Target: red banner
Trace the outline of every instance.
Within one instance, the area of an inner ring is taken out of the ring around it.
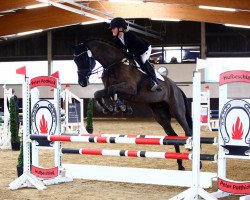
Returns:
[[[234,182],[226,180],[224,180],[220,178],[218,178],[218,189],[219,189],[225,192],[235,194],[250,194],[250,182]]]
[[[30,89],[40,86],[49,86],[55,88],[57,88],[57,82],[56,78],[49,76],[38,76],[40,77],[36,77],[32,79],[31,78],[30,85]]]
[[[239,70],[235,70],[233,71],[228,71],[221,74],[220,75],[219,84],[221,85],[229,83],[237,82],[241,82],[250,83],[250,73],[249,71]]]

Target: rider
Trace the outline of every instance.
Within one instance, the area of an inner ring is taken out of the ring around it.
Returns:
[[[127,29],[127,25],[126,21],[122,18],[118,17],[111,20],[110,27],[109,27],[112,31],[114,37],[114,41],[117,46],[128,51],[130,53],[134,55],[136,60],[139,64],[142,70],[148,74],[151,78],[151,91],[161,91],[161,87],[158,83],[156,76],[155,71],[153,67],[148,60],[151,54],[151,50],[152,50],[151,46],[148,42],[134,34],[130,31]]]

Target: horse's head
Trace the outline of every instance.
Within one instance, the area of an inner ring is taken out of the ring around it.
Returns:
[[[74,49],[74,62],[76,63],[78,71],[78,82],[82,87],[86,87],[87,86],[89,82],[89,78],[93,69],[94,68],[96,63],[94,57],[93,59],[92,54],[90,50],[88,50],[88,49],[84,43],[82,43],[80,44],[75,46]]]

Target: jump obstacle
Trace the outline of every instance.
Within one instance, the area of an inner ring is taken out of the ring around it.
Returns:
[[[192,171],[163,170],[140,168],[100,166],[77,165],[67,164],[62,164],[61,159],[61,152],[73,151],[67,148],[61,149],[61,142],[57,141],[53,142],[53,149],[55,153],[55,167],[58,169],[54,171],[54,178],[42,178],[37,174],[46,174],[46,169],[40,168],[38,158],[37,141],[32,142],[32,167],[32,171],[30,168],[30,142],[33,136],[30,133],[28,129],[29,125],[29,110],[27,105],[29,104],[29,93],[31,93],[31,104],[33,108],[32,113],[37,113],[39,115],[37,108],[41,102],[41,100],[33,98],[32,92],[33,88],[43,85],[39,83],[43,82],[45,85],[54,87],[54,107],[58,109],[56,113],[57,118],[55,118],[53,113],[52,120],[59,121],[60,112],[58,102],[60,91],[59,83],[57,79],[53,79],[53,77],[36,77],[30,81],[26,79],[23,89],[24,93],[23,97],[26,98],[24,101],[25,114],[26,120],[24,121],[26,130],[23,136],[24,146],[24,158],[25,162],[24,167],[24,174],[10,184],[10,189],[17,189],[24,186],[33,186],[39,189],[46,189],[45,185],[53,184],[63,182],[71,181],[71,178],[85,178],[95,180],[120,181],[123,182],[140,183],[166,185],[172,185],[190,187],[193,185],[192,178],[192,174],[198,172]],[[200,160],[200,154],[196,155],[198,158],[196,159],[194,154],[183,154],[179,155],[174,153],[138,151],[128,151],[124,150],[110,151],[101,150],[102,154],[117,155],[117,153],[131,156],[163,158],[164,154],[164,159],[169,158],[182,158],[195,160]],[[151,138],[135,138],[117,137],[120,139],[114,139],[114,137],[109,139],[117,141],[121,141],[125,139],[126,142],[134,144],[136,141],[142,143],[154,143],[159,145],[161,141],[167,141],[166,138],[153,138],[149,140]],[[212,182],[212,178],[216,177],[215,173],[203,172],[199,175],[202,176],[202,180],[200,184],[203,188],[211,187]],[[82,141],[84,137],[94,141],[99,137],[94,138],[83,136],[69,136],[59,135],[60,131],[59,123],[57,123],[57,127],[54,132],[54,136],[67,138],[68,140],[76,137]],[[204,159],[209,160],[215,160],[214,154],[209,158],[205,155]],[[186,145],[188,138],[181,138]],[[32,122],[38,123],[39,121],[32,117]],[[106,138],[101,137],[102,142],[107,141]],[[39,119],[43,119],[41,112]],[[127,177],[124,177],[123,173],[127,173]],[[49,83],[54,81],[54,85]],[[49,104],[48,102],[42,102],[42,103]],[[33,132],[37,131],[34,127]],[[172,137],[171,142],[175,141]],[[198,143],[198,149],[201,147]],[[39,172],[34,175],[35,171]],[[104,175],[100,175],[100,171]],[[49,108],[52,110],[57,110],[55,109]],[[42,134],[36,136],[42,136]],[[82,151],[86,153],[86,150]],[[214,142],[214,140],[209,142]]]
[[[10,99],[12,95],[12,90],[11,88],[7,89],[6,86],[6,85],[3,86],[4,92],[4,115],[2,117],[4,124],[3,122],[3,126],[1,130],[0,137],[0,148],[3,149],[11,149],[11,145],[10,140],[11,136],[10,135],[9,118],[9,112],[8,108],[7,103]]]
[[[62,123],[62,128],[63,128],[62,132],[65,133],[72,133],[72,134],[81,132],[82,133],[87,133],[87,132],[84,126],[83,113],[83,100],[81,99],[69,90],[70,89],[65,88],[61,93],[60,95],[63,101],[64,107],[63,119],[61,119]],[[0,149],[11,149],[11,144],[10,142],[11,138],[9,120],[9,110],[7,104],[9,101],[12,95],[12,88],[7,89],[5,84],[3,87],[4,89],[4,112],[2,117],[1,115],[3,122],[3,126],[0,127]],[[77,101],[77,103],[72,103],[73,99]],[[22,126],[20,126],[20,132],[22,132]]]
[[[84,113],[83,109],[84,107],[83,100],[76,95],[67,88],[65,88],[61,93],[60,95],[63,100],[64,109],[64,113],[60,113],[64,116],[64,119],[62,123],[62,128],[65,129],[61,131],[63,132],[70,133],[74,132],[81,133],[87,133],[87,132],[84,126],[84,118],[83,120]]]
[[[38,189],[46,189],[45,185],[61,182],[71,181],[62,175],[66,172],[66,176],[73,178],[80,178],[96,180],[102,180],[152,184],[184,186],[191,188],[171,199],[185,199],[183,198],[197,199],[199,195],[205,199],[217,199],[201,188],[211,187],[211,180],[217,176],[215,173],[210,173],[200,172],[200,105],[200,99],[199,95],[195,95],[193,99],[195,107],[194,108],[194,114],[193,141],[193,154],[184,156],[192,158],[192,171],[160,170],[156,172],[156,169],[130,168],[104,166],[82,165],[62,164],[61,161],[60,152],[81,154],[88,153],[92,155],[101,155],[130,156],[139,157],[149,155],[156,155],[154,156],[163,158],[162,154],[166,155],[166,152],[160,152],[158,155],[155,151],[148,154],[144,151],[131,151],[121,150],[111,151],[99,150],[99,151],[88,149],[79,149],[61,148],[61,143],[55,137],[63,137],[70,141],[75,136],[59,136],[60,131],[55,134],[54,143],[53,147],[55,151],[55,164],[58,169],[55,180],[49,179],[41,179],[31,174],[29,166],[29,159],[27,155],[28,161],[27,160],[24,171],[24,176],[17,179],[10,184],[10,189],[17,189],[25,185],[29,187],[34,186]],[[200,90],[200,72],[194,72],[194,94]],[[33,136],[27,133],[24,137],[24,150],[29,150],[29,141]],[[97,141],[99,136],[95,137],[86,137],[88,141]],[[225,166],[219,165],[218,175],[222,170],[225,174]],[[52,141],[53,135],[44,137],[43,140]],[[100,141],[110,142],[107,138],[103,139]],[[124,173],[129,174],[129,176],[120,176]],[[180,184],[181,183],[192,183],[186,185]],[[36,142],[32,142],[32,146],[35,146]],[[29,83],[30,82],[26,81],[26,88]],[[29,124],[28,119],[25,123]],[[38,140],[40,138],[32,138]],[[169,181],[170,180],[176,180],[174,181]],[[219,167],[224,167],[223,169]]]

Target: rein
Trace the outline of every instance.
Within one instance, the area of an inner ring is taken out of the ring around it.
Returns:
[[[123,60],[127,58],[123,58],[122,60],[116,61],[108,66],[104,68],[103,66],[103,68],[105,72],[107,72],[113,69],[115,65],[116,66],[117,64],[124,63],[123,61],[125,61]]]
[[[103,71],[107,73],[112,70],[113,70],[116,65],[122,63],[128,66],[129,66],[131,62],[126,58],[121,59],[123,60],[119,60],[114,62],[106,67],[101,66],[94,70],[91,70],[91,72],[89,74],[90,77],[91,75],[99,73],[101,71],[98,69],[102,68],[105,70]],[[74,57],[78,57],[86,53],[88,53],[89,49],[86,49],[88,50],[82,52],[78,54],[73,54]],[[81,74],[85,71],[83,70],[78,70],[78,73]]]

